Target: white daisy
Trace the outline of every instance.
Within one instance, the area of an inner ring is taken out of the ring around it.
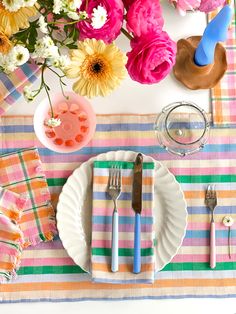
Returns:
[[[63,4],[62,0],[54,0],[53,9],[53,13],[58,14],[62,11]]]
[[[23,90],[23,94],[27,102],[28,101],[33,101],[35,96],[34,97],[34,92],[32,92],[31,87],[28,85],[26,85]]]
[[[98,7],[93,9],[92,17],[91,18],[92,22],[91,24],[94,29],[99,29],[103,27],[107,20],[107,13],[106,9],[103,6],[99,5],[98,6]]]
[[[41,32],[45,34],[48,34],[47,22],[46,24],[44,17],[41,15],[39,19],[39,27]]]
[[[16,66],[20,66],[24,64],[29,60],[30,56],[29,50],[26,48],[20,45],[16,45],[9,53],[9,58],[10,58],[12,62],[16,64]]]
[[[46,121],[45,122],[46,125],[50,127],[55,127],[60,126],[61,122],[61,120],[59,119],[53,118],[51,118]]]

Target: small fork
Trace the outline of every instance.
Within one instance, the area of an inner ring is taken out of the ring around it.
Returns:
[[[111,249],[112,249],[111,270],[113,272],[117,272],[119,269],[118,253],[119,247],[119,219],[117,207],[117,201],[121,193],[121,168],[120,168],[116,166],[112,166],[109,170],[109,174],[108,187],[107,191],[109,196],[110,196],[113,201],[114,205],[114,207],[112,219],[112,245]]]
[[[216,266],[216,252],[215,233],[215,228],[214,215],[214,211],[217,205],[217,196],[214,185],[209,185],[207,188],[206,194],[205,197],[205,202],[206,206],[210,209],[211,213],[211,220],[210,239],[210,266],[211,268],[215,268]]]

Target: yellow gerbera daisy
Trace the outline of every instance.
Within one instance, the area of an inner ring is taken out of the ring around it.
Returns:
[[[78,42],[78,49],[74,50],[70,52],[71,61],[70,65],[67,67],[66,72],[67,77],[72,78],[78,78],[78,81],[75,82],[73,86],[73,90],[83,96],[93,97],[101,95],[101,96],[105,96],[118,86],[124,78],[126,74],[126,70],[125,66],[127,58],[118,47],[116,47],[114,43],[107,45],[101,40],[91,39],[87,39],[83,41]]]
[[[7,10],[6,9],[2,3],[2,1],[0,1],[0,31],[4,32],[7,36],[11,36],[11,35],[16,33],[21,29],[23,29],[29,27],[29,21],[28,23],[29,18],[37,14],[37,10],[33,7],[23,7],[18,10],[14,12],[11,12]]]
[[[8,37],[2,32],[0,30],[0,53],[5,54],[7,54],[10,50],[12,48],[12,44]]]

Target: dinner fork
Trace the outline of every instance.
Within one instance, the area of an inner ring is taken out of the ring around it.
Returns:
[[[110,196],[113,201],[114,205],[114,208],[112,218],[112,245],[111,249],[112,249],[111,270],[113,272],[117,272],[119,269],[118,255],[119,245],[118,246],[119,238],[119,232],[118,228],[119,224],[119,219],[117,207],[117,201],[121,193],[121,168],[120,168],[116,166],[112,166],[109,170],[109,174],[108,187],[107,191],[109,196]]]
[[[205,199],[206,206],[210,209],[211,213],[211,219],[210,238],[210,266],[211,268],[215,268],[216,266],[216,252],[215,233],[215,228],[214,215],[214,211],[217,205],[217,196],[214,185],[209,185],[206,192]]]

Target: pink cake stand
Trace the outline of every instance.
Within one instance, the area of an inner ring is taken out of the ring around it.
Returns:
[[[70,153],[78,150],[87,145],[92,138],[94,134],[96,126],[96,117],[91,105],[85,98],[72,92],[67,92],[65,95],[69,97],[68,101],[62,94],[55,94],[51,96],[55,118],[59,118],[61,121],[61,125],[53,128],[46,126],[45,122],[50,116],[50,107],[48,99],[47,97],[40,103],[35,112],[34,119],[34,128],[36,135],[41,143],[50,150],[61,153]]]

